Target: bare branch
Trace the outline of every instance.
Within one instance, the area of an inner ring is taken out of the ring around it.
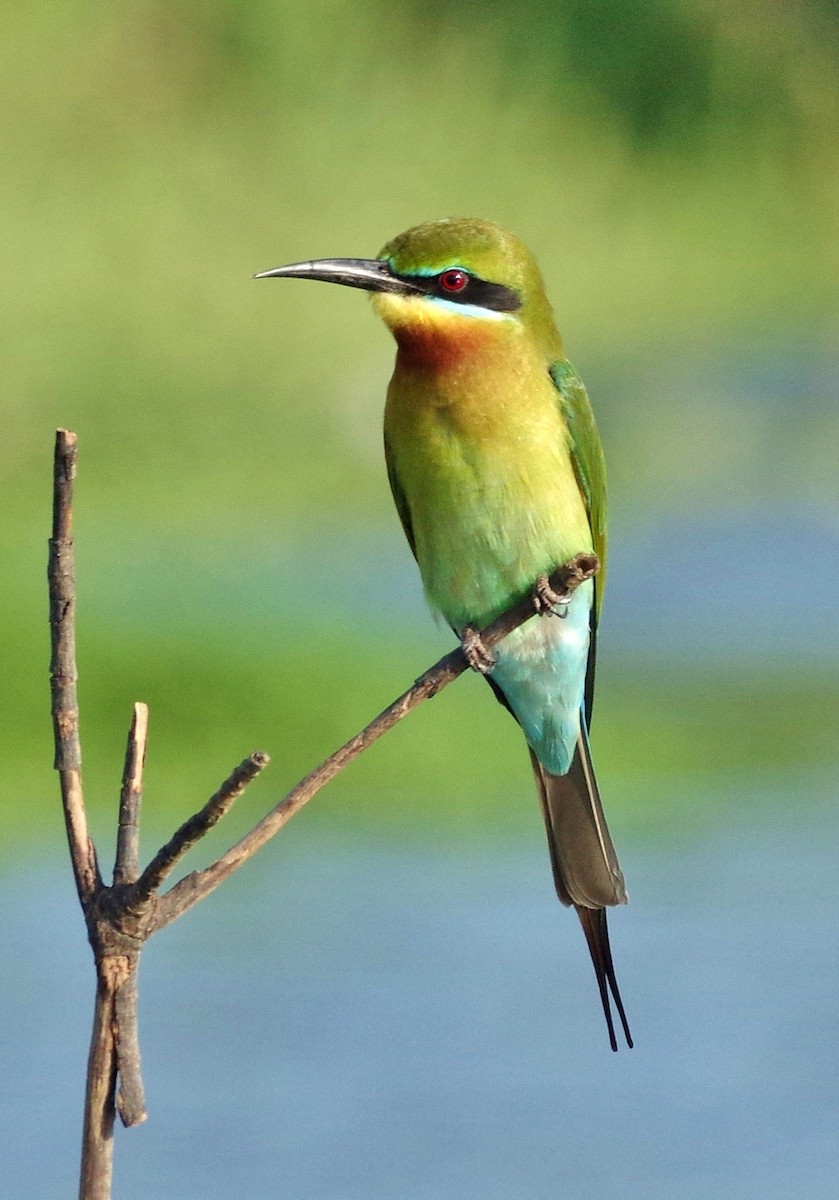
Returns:
[[[81,1200],[110,1200],[113,1156],[114,1101],[117,1069],[115,1042],[113,1031],[115,1020],[115,996],[124,975],[125,959],[108,958],[97,964],[97,988],[93,1027],[87,1069],[86,1097],[79,1196]]]
[[[134,1127],[147,1119],[144,1090],[141,1073],[139,1041],[137,1018],[137,979],[138,957],[128,961],[128,974],[124,981],[117,989],[115,996],[115,1039],[119,1082],[116,1100],[121,1121],[125,1127]]]
[[[75,573],[73,543],[73,482],[75,475],[77,451],[77,435],[65,430],[57,430],[55,446],[53,508],[53,535],[50,540],[48,569],[52,655],[50,664],[51,700],[55,749],[54,767],[59,771],[66,830],[77,889],[82,906],[86,905],[101,882],[94,847],[89,837],[82,786],[75,644]]]
[[[143,783],[143,775],[148,733],[148,707],[142,703],[135,703],[131,726],[128,738],[120,801],[116,855],[113,881],[115,886],[134,883],[139,874],[139,822]]]
[[[156,855],[146,868],[132,890],[132,903],[145,900],[158,889],[180,859],[213,827],[224,817],[248,785],[270,762],[269,756],[258,750],[241,762],[202,809],[183,823],[170,840]]]
[[[468,663],[461,647],[442,658],[360,732],[348,741],[301,781],[248,833],[225,854],[207,868],[187,875],[159,900],[155,923],[157,929],[165,927],[203,899],[259,850],[331,779],[420,704],[436,694],[466,670]],[[554,591],[567,599],[582,584],[599,570],[599,561],[594,554],[581,554],[555,570],[547,580]],[[478,634],[481,641],[488,651],[525,621],[536,614],[534,595],[528,594]]]

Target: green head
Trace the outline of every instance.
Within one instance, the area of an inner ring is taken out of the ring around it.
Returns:
[[[561,356],[561,344],[539,270],[530,251],[513,235],[491,222],[474,218],[440,220],[417,226],[391,240],[375,259],[330,259],[294,264],[261,273],[258,277],[299,277],[319,279],[365,289],[375,294],[377,310],[400,341],[431,334],[447,338],[469,335],[477,323],[492,324],[498,331],[523,332],[532,337],[548,363]]]

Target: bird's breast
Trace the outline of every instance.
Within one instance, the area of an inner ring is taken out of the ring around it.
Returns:
[[[547,367],[525,348],[522,352],[459,358],[449,370],[423,370],[399,360],[388,393],[384,426],[392,470],[409,511],[418,562],[429,602],[455,627],[485,624],[530,586],[538,574],[591,547],[588,519],[571,462],[568,432]]]

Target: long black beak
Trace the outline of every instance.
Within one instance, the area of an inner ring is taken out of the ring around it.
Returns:
[[[423,294],[423,289],[408,278],[395,274],[387,262],[382,260],[350,259],[335,258],[290,264],[256,274],[254,278],[278,278],[289,277],[319,280],[376,292],[392,292],[405,295]]]

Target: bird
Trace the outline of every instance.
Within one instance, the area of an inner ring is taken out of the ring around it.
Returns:
[[[628,1046],[634,1045],[613,967],[606,908],[628,902],[624,880],[605,819],[589,749],[598,625],[605,577],[606,503],[604,454],[586,388],[567,359],[536,259],[520,239],[494,222],[476,218],[447,218],[419,224],[389,241],[375,259],[331,258],[294,263],[258,273],[254,278],[304,278],[364,289],[396,342],[395,364],[385,403],[384,440],[388,478],[399,518],[419,569],[427,601],[462,640],[471,665],[479,669],[524,732],[546,828],[555,887],[560,901],[576,910],[588,944],[612,1050],[617,1050],[613,1003]],[[531,591],[539,579],[534,606],[543,613],[524,623],[488,653],[476,633]],[[548,573],[580,554],[596,554],[601,569],[566,598],[545,585]]]

